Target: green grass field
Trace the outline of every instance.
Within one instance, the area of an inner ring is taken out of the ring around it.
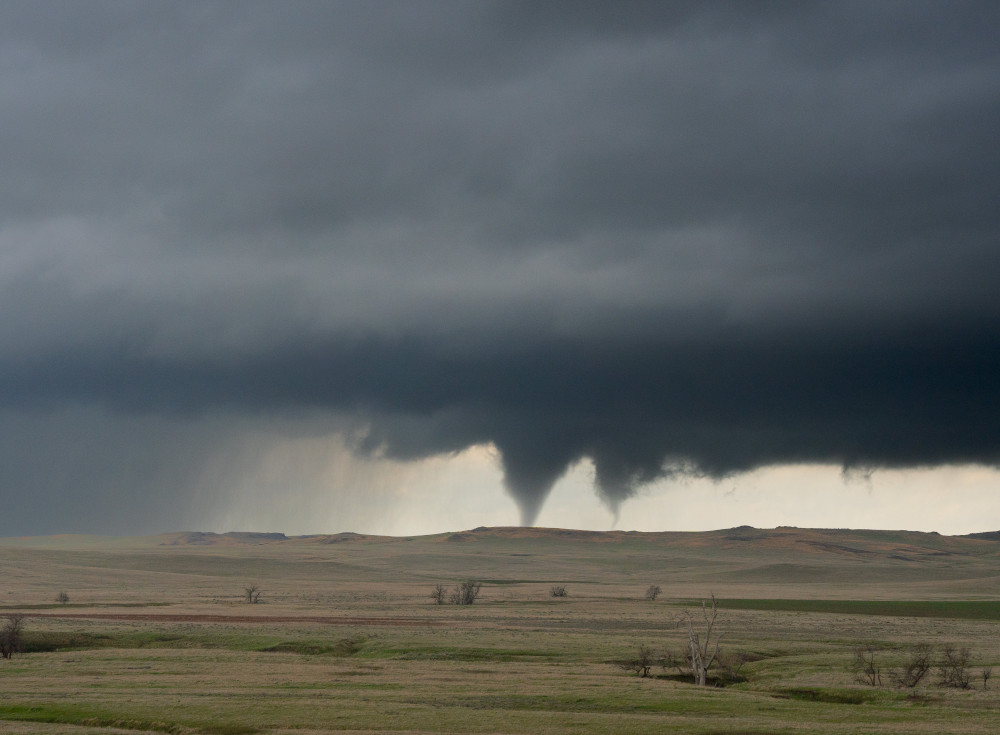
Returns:
[[[983,682],[982,671],[1000,666],[999,542],[894,532],[735,529],[703,534],[596,534],[525,529],[486,529],[414,539],[323,537],[284,540],[218,537],[187,544],[182,534],[142,539],[53,538],[0,540],[3,614],[25,614],[24,652],[0,663],[0,732],[74,734],[138,732],[199,733],[697,733],[994,733],[1000,731],[1000,683]],[[678,655],[686,645],[687,616],[698,619],[697,601],[713,593],[719,599],[723,654],[745,653],[741,681],[724,687],[695,687],[671,669],[656,668],[644,679],[615,665],[644,645]],[[850,670],[857,645],[870,642],[885,673],[905,662],[910,645],[969,646],[972,689],[939,687],[934,671],[914,689],[862,686]],[[429,593],[436,582],[452,586],[467,577],[484,581],[480,599],[472,606],[433,605]],[[242,602],[243,587],[254,582],[263,590],[259,604]],[[656,602],[644,598],[649,584],[664,588]],[[554,584],[566,585],[568,597],[551,597]],[[53,602],[61,590],[71,598],[65,605]]]

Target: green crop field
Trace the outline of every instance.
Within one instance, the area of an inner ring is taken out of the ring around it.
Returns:
[[[1000,541],[912,533],[741,528],[702,534],[587,533],[536,529],[487,529],[406,539],[352,536],[289,538],[176,534],[138,539],[71,537],[0,540],[0,626],[11,614],[23,614],[22,652],[0,662],[0,732],[7,733],[323,733],[994,733],[1000,731],[1000,684],[982,676],[1000,668]],[[733,676],[718,666],[706,687],[694,686],[678,667],[654,665],[644,678],[617,665],[636,656],[641,645],[680,661],[687,646],[689,621],[702,630],[700,601],[714,594],[719,602],[720,653]],[[927,643],[936,650],[969,648],[969,689],[940,686],[935,668],[914,688],[892,686],[891,673],[904,667],[916,645]],[[434,604],[429,593],[439,583],[450,589],[467,578],[483,583],[475,605]],[[851,668],[859,649],[874,657],[883,686],[860,684]],[[259,603],[245,602],[245,586],[259,586]],[[646,588],[655,584],[663,591],[657,600],[645,599]],[[553,597],[554,585],[566,587],[566,597]]]

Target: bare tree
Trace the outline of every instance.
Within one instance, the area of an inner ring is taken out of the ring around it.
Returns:
[[[662,592],[661,586],[653,584],[649,586],[645,593],[646,600],[655,601]]]
[[[446,589],[443,584],[439,583],[432,589],[431,598],[436,604],[441,605],[445,602],[447,594]]]
[[[877,660],[879,650],[874,643],[864,643],[854,646],[853,653],[852,670],[855,675],[855,680],[860,683],[875,687],[882,687],[881,668]]]
[[[617,663],[620,668],[627,671],[633,671],[641,677],[648,677],[651,669],[657,662],[653,649],[643,645],[638,648],[636,657],[631,659],[624,660]]]
[[[21,650],[25,616],[19,613],[6,615],[6,621],[0,630],[0,656],[4,659],[10,659],[13,655]]]
[[[905,663],[899,668],[894,668],[889,671],[889,679],[895,686],[911,688],[916,687],[932,668],[933,662],[933,645],[922,643],[913,646]]]
[[[66,604],[69,602],[70,598],[66,591],[60,591],[56,597],[56,602],[62,604]]]
[[[261,594],[261,590],[257,584],[250,584],[244,588],[244,595],[245,599],[248,604],[256,604],[259,600]]]
[[[482,584],[473,580],[468,580],[457,585],[450,595],[450,600],[452,604],[467,605],[473,604],[479,595]]]
[[[970,688],[970,677],[969,664],[971,657],[971,653],[968,647],[957,648],[949,644],[943,647],[941,651],[941,658],[938,664],[939,681],[942,686],[964,689]]]
[[[551,586],[550,593],[552,597],[567,597],[568,593],[565,586],[559,585]]]
[[[713,634],[718,613],[717,602],[714,594],[712,594],[710,607],[703,599],[702,606],[704,635],[695,630],[695,623],[690,614],[686,613],[689,643],[688,661],[696,684],[702,686],[707,684],[707,673],[715,661],[720,649],[721,640],[724,635],[716,633],[713,646]]]
[[[991,667],[985,667],[981,672],[983,683],[983,688],[984,690],[988,689],[988,682],[992,677],[993,672]]]

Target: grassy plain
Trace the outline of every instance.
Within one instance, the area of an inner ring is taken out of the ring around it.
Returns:
[[[148,731],[176,733],[309,733],[332,732],[467,733],[996,733],[1000,726],[1000,540],[899,532],[740,528],[701,534],[596,533],[538,529],[487,529],[415,538],[336,536],[286,538],[251,535],[174,534],[145,538],[50,537],[0,540],[0,613],[26,614],[26,652],[0,664],[0,732],[78,734]],[[743,668],[747,680],[724,688],[696,688],[661,668],[642,679],[613,665],[643,645],[680,652],[686,640],[685,615],[710,592],[720,598],[723,650],[748,652],[754,660]],[[974,690],[944,689],[929,679],[913,690],[860,686],[848,669],[855,645],[875,641],[885,670],[901,661],[910,643],[955,644],[973,649]],[[482,597],[473,606],[433,605],[428,594],[438,581],[449,586],[468,578],[483,580]],[[253,582],[263,590],[259,604],[241,602],[243,588]],[[984,690],[979,671],[994,666],[999,682]],[[643,597],[648,585],[660,584],[664,594],[653,603]],[[552,585],[565,585],[568,597],[551,597]],[[69,594],[67,605],[54,602],[60,590]]]

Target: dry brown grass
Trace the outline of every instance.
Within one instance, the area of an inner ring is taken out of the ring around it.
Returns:
[[[0,605],[27,613],[29,633],[54,641],[82,640],[80,647],[30,653],[0,665],[0,732],[117,733],[128,727],[189,732],[481,732],[485,733],[668,732],[719,733],[1000,732],[1000,690],[951,691],[923,683],[911,699],[907,692],[858,688],[848,670],[853,643],[875,639],[886,646],[886,666],[908,642],[969,644],[977,654],[976,666],[1000,666],[998,621],[724,609],[726,597],[813,599],[1000,599],[1000,543],[908,533],[735,529],[707,534],[601,534],[533,529],[488,529],[407,540],[348,536],[279,540],[239,537],[190,537],[183,534],[134,539],[67,537],[0,541],[0,573],[7,584]],[[684,645],[680,601],[711,593],[721,598],[726,647],[753,652],[759,660],[746,666],[751,681],[725,690],[701,690],[668,678],[638,679],[611,665],[643,643],[664,651]],[[471,578],[484,581],[482,598],[473,606],[433,605],[430,588]],[[241,603],[243,586],[252,581],[262,588],[260,604]],[[551,586],[571,586],[572,596],[554,601]],[[655,603],[644,598],[651,582],[665,590]],[[55,605],[54,593],[66,589],[70,605]]]

